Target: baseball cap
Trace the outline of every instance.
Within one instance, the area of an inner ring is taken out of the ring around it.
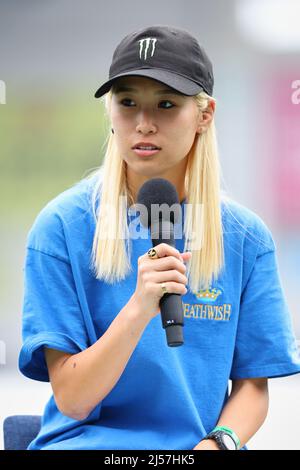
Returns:
[[[108,92],[117,78],[128,76],[140,76],[155,79],[184,94],[190,96],[195,95],[203,91],[212,97],[214,80],[212,64],[204,49],[190,33],[180,28],[164,25],[154,25],[136,31],[125,36],[117,46],[113,54],[108,80],[99,87],[94,96],[98,98]]]

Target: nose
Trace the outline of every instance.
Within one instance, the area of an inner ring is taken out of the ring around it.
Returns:
[[[144,110],[139,113],[139,114],[137,118],[137,122],[136,131],[144,134],[153,133],[157,131],[157,127],[156,126],[153,118],[153,114],[150,111]]]

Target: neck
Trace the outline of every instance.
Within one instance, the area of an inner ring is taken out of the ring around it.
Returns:
[[[143,184],[151,178],[146,178],[143,182],[138,185],[134,187],[133,186],[128,184],[128,188],[130,195],[129,205],[130,204],[135,204],[137,201],[137,197],[139,190]],[[179,187],[172,181],[168,178],[164,178],[166,179],[172,183],[176,188],[180,203],[187,197],[185,190],[181,186]]]
[[[185,189],[185,173],[186,167],[179,169],[175,172],[169,173],[170,172],[148,176],[143,175],[139,175],[131,171],[128,171],[128,165],[127,167],[126,178],[127,182],[127,186],[130,196],[130,201],[127,201],[131,204],[135,204],[137,201],[137,196],[140,189],[145,182],[153,178],[163,178],[167,180],[175,186],[176,190],[179,198],[180,204],[187,196]]]

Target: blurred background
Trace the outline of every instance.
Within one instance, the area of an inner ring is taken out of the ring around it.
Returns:
[[[281,277],[297,338],[300,338],[300,324],[298,293],[300,282],[300,2],[296,0],[188,0],[153,0],[145,4],[139,1],[67,0],[37,1],[0,0],[0,311],[0,449],[2,445],[2,419],[9,414],[41,414],[51,392],[50,384],[29,380],[18,373],[18,355],[21,345],[21,319],[23,288],[23,267],[27,233],[38,213],[48,201],[86,175],[101,164],[108,124],[105,120],[102,103],[93,97],[95,91],[107,77],[113,51],[121,39],[130,32],[152,24],[168,24],[186,29],[196,36],[214,63],[217,128],[224,189],[235,199],[257,213],[271,229],[276,243]],[[300,423],[300,377],[295,376],[270,380],[270,409],[267,421],[247,445],[253,449],[300,449],[297,429]]]

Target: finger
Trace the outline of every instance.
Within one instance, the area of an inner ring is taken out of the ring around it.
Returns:
[[[186,294],[188,289],[183,284],[171,281],[167,281],[169,282],[164,282],[164,284],[167,290],[167,293],[174,293],[182,295]],[[165,294],[164,293],[161,287],[161,284],[156,284],[158,293],[161,297]]]
[[[186,276],[182,273],[181,273],[176,270],[171,270],[167,271],[158,271],[154,273],[151,273],[151,275],[150,279],[154,282],[159,283],[171,281],[183,284],[183,285],[187,285],[188,284],[188,280]]]
[[[157,259],[151,260],[148,265],[151,270],[158,271],[165,271],[174,269],[182,273],[185,273],[186,269],[187,269],[183,261],[171,255],[172,256],[168,256]]]
[[[192,252],[186,251],[188,252],[184,252],[180,253],[182,261],[184,262],[188,262],[191,258],[192,256]]]
[[[168,256],[173,256],[181,260],[180,252],[174,247],[166,243],[162,243],[158,245],[157,245],[154,247],[157,253],[159,258],[162,258]],[[148,254],[146,252],[145,256],[149,258]],[[152,259],[155,260],[155,259],[156,258]]]

